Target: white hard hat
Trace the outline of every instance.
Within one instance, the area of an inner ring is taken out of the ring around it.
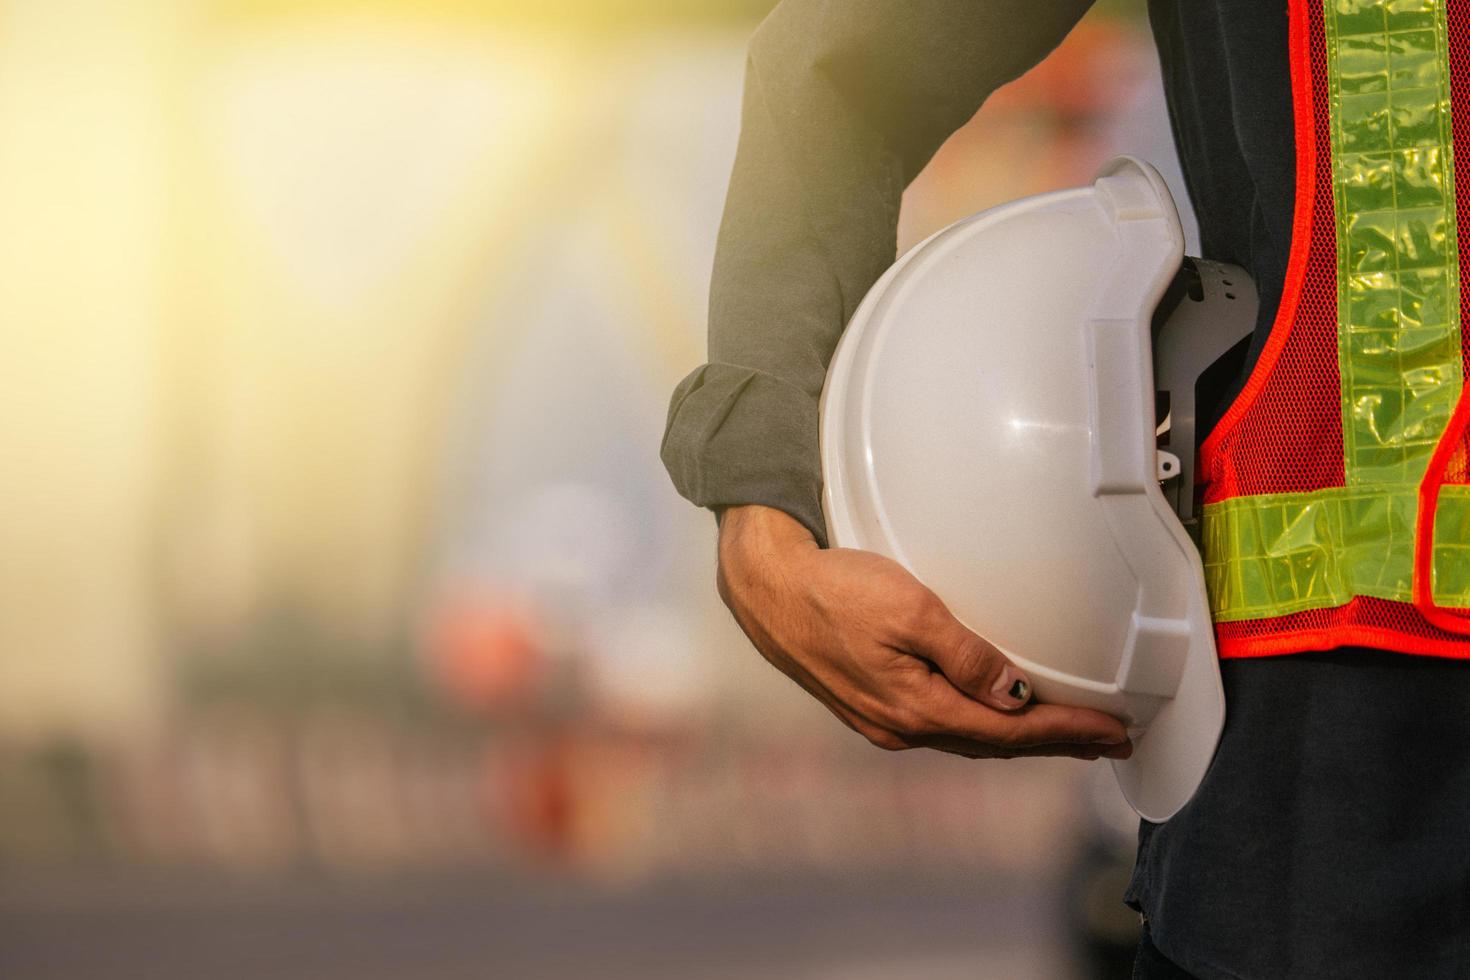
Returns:
[[[1145,820],[1165,821],[1190,799],[1209,765],[1223,725],[1224,704],[1200,557],[1180,518],[1193,510],[1194,386],[1202,370],[1250,334],[1256,315],[1256,291],[1243,270],[1183,257],[1183,236],[1172,200],[1160,176],[1142,161],[1124,157],[1105,166],[1092,186],[1026,198],[957,222],[910,251],[872,288],[846,330],[830,366],[820,408],[825,511],[831,545],[876,551],[898,561],[935,592],[964,624],[990,641],[1029,675],[1038,700],[1098,709],[1124,719],[1136,742],[1132,758],[1112,763],[1123,794]],[[1156,358],[1169,405],[1156,419]]]

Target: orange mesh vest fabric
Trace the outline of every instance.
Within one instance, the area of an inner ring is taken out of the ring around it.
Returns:
[[[1470,368],[1470,290],[1462,288],[1470,193],[1470,17],[1466,4],[1431,0],[1291,0],[1290,21],[1296,152],[1296,205],[1286,283],[1271,335],[1244,389],[1201,448],[1199,472],[1203,488],[1202,548],[1221,657],[1253,657],[1357,645],[1443,657],[1470,657],[1470,403],[1462,396]]]

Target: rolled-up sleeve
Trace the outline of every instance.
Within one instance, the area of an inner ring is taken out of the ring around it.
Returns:
[[[818,440],[818,403],[826,369],[842,330],[869,287],[893,260],[902,191],[952,132],[964,123],[996,88],[1030,68],[1055,47],[1090,5],[1091,0],[784,0],[758,29],[749,47],[740,139],[718,240],[709,306],[709,361],[681,380],[672,397],[661,455],[679,493],[697,505],[713,508],[759,503],[781,509],[800,521],[825,545]]]

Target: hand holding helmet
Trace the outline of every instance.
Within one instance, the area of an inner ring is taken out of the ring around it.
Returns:
[[[993,646],[960,623],[935,594],[895,561],[871,552],[842,548],[821,550],[804,526],[779,510],[750,505],[726,511],[720,526],[719,592],[744,631],[764,657],[872,743],[890,751],[924,746],[974,758],[1049,756],[1126,759],[1132,750],[1123,723],[1095,709],[1029,702],[1029,679]],[[1022,698],[1010,695],[1020,681]]]

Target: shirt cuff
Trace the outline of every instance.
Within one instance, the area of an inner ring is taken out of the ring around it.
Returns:
[[[828,544],[821,504],[821,474],[818,435],[818,399],[792,384],[766,372],[726,363],[712,363],[701,366],[680,382],[673,393],[661,451],[662,460],[680,494],[697,505],[717,510],[744,504],[760,504],[782,510],[806,526],[823,548]]]

